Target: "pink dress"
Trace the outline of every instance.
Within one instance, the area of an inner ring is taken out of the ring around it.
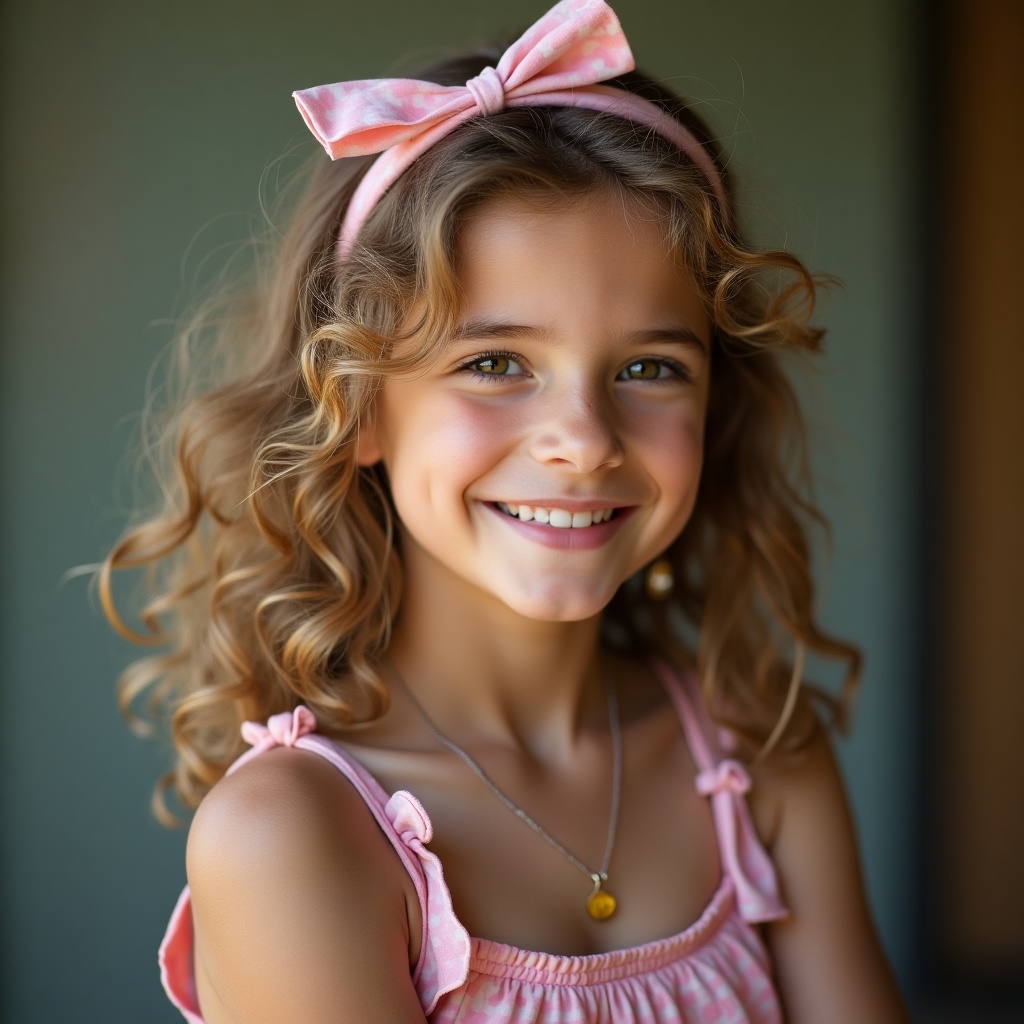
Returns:
[[[663,668],[662,679],[679,713],[690,750],[699,769],[695,787],[711,801],[723,871],[719,887],[699,919],[681,933],[632,948],[588,956],[565,956],[522,950],[490,940],[470,937],[454,914],[441,863],[429,849],[432,825],[419,801],[405,790],[389,795],[364,768],[329,740],[314,733],[315,718],[306,707],[271,718],[266,726],[246,722],[242,734],[253,746],[230,770],[275,746],[286,745],[314,752],[331,762],[361,794],[413,880],[422,909],[423,931],[420,957],[412,979],[430,1024],[599,1024],[713,1024],[777,1024],[783,1020],[767,952],[755,924],[787,916],[779,895],[774,869],[755,833],[744,796],[751,778],[739,762],[722,757],[691,677],[680,680]],[[203,1024],[194,986],[190,895],[187,887],[178,901],[160,949],[161,978],[169,997],[190,1024]]]

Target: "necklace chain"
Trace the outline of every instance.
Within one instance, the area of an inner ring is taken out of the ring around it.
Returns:
[[[608,707],[609,729],[612,747],[612,783],[611,804],[607,837],[600,869],[595,872],[588,867],[497,786],[480,765],[469,753],[441,731],[430,717],[393,666],[391,671],[402,687],[410,701],[435,739],[462,760],[501,803],[560,853],[575,867],[590,878],[595,884],[594,895],[601,891],[601,884],[606,880],[616,838],[621,799],[622,777],[622,742],[616,686],[606,679],[605,684]]]

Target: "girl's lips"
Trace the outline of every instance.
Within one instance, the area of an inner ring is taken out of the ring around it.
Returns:
[[[612,518],[601,523],[583,527],[559,527],[532,521],[526,522],[501,510],[496,503],[484,502],[483,507],[522,536],[543,546],[559,550],[595,550],[611,539],[636,507],[616,507]],[[551,506],[572,511],[582,511],[595,508],[592,502],[583,508],[579,502],[568,503],[555,501]]]
[[[559,528],[587,528],[612,518],[615,511],[614,507],[605,506],[597,508],[572,511],[560,505],[544,506],[539,503],[531,504],[526,503],[496,502],[496,507],[502,512],[525,522],[533,521]]]

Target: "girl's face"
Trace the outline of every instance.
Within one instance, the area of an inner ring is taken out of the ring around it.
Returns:
[[[403,561],[410,593],[440,594],[455,586],[475,602],[493,601],[525,617],[551,621],[578,621],[600,613],[623,581],[660,555],[685,527],[697,496],[709,381],[710,323],[691,276],[673,264],[658,217],[631,214],[620,197],[606,192],[560,210],[500,201],[484,208],[465,228],[457,264],[466,302],[456,337],[424,374],[388,381],[378,396],[375,420],[360,437],[360,463],[384,462],[401,525]]]

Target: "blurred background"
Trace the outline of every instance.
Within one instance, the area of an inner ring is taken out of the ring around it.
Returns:
[[[1015,0],[876,0],[825,5],[818,0],[620,0],[616,7],[642,68],[696,99],[723,139],[742,190],[743,217],[752,233],[843,279],[819,312],[830,336],[820,375],[804,382],[823,503],[835,530],[821,563],[822,607],[827,626],[863,646],[867,666],[852,736],[841,743],[875,918],[919,1021],[1017,1021],[1024,1010],[1024,762],[1024,456],[1024,336],[1021,313],[1024,159],[1018,103],[1024,84],[1024,6]],[[74,1021],[161,1022],[179,1019],[159,990],[154,953],[183,879],[183,834],[158,827],[147,810],[150,787],[170,760],[166,744],[133,737],[115,710],[114,679],[134,653],[106,628],[81,579],[60,582],[68,567],[100,559],[121,531],[132,496],[126,466],[149,371],[191,294],[223,266],[258,212],[261,179],[271,194],[279,156],[291,167],[313,150],[289,95],[297,87],[391,73],[503,31],[518,31],[544,11],[544,0],[394,0],[385,7],[352,0],[177,0],[173,5],[114,0],[8,0],[0,8],[2,266],[0,618],[3,978],[0,1020],[28,1024]]]

